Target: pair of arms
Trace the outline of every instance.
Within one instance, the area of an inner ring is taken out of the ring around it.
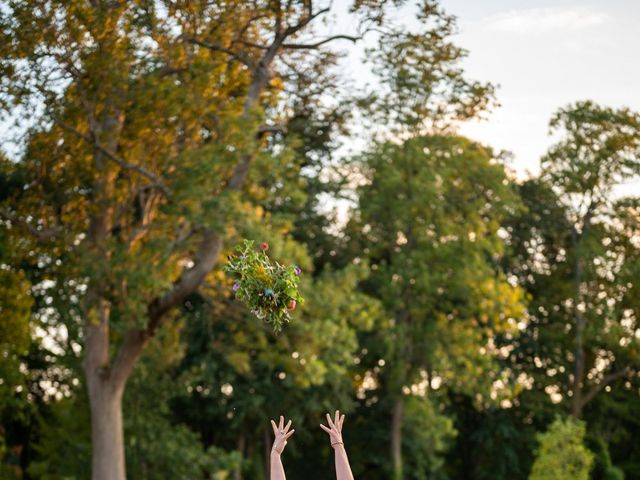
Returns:
[[[354,480],[350,467],[347,455],[342,438],[342,428],[344,421],[345,415],[336,410],[334,420],[328,413],[326,416],[328,426],[320,425],[323,430],[328,433],[331,445],[334,450],[335,456],[335,465],[337,480]],[[270,473],[270,480],[286,480],[285,474],[281,459],[281,455],[287,443],[287,441],[293,434],[296,430],[290,430],[291,424],[291,419],[285,426],[284,421],[284,417],[281,416],[278,426],[272,419],[271,422],[275,437],[271,452]]]

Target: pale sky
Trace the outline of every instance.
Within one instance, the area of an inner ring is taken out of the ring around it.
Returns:
[[[604,105],[615,107],[627,106],[640,112],[640,0],[440,0],[447,13],[457,15],[460,34],[455,37],[456,43],[470,52],[464,63],[469,78],[491,82],[499,86],[497,94],[501,106],[484,121],[463,125],[460,132],[500,150],[508,150],[514,154],[513,166],[521,176],[538,171],[540,158],[552,142],[548,134],[548,123],[552,113],[560,107],[575,101],[590,99]],[[356,76],[362,76],[362,49],[356,47],[348,57],[345,66]],[[618,189],[621,194],[640,193],[640,183],[634,182]],[[338,14],[337,25],[330,29],[335,33],[350,27],[346,17]],[[406,11],[404,19],[409,25],[415,22],[415,16]],[[338,0],[337,10],[352,2],[345,0]]]
[[[499,86],[497,94],[501,106],[485,121],[464,125],[460,132],[495,148],[511,151],[514,155],[513,167],[523,176],[528,171],[537,172],[540,158],[551,143],[547,127],[550,116],[558,107],[580,100],[591,99],[602,104],[615,107],[627,106],[640,112],[640,0],[440,0],[446,11],[457,16],[460,29],[455,41],[470,52],[464,64],[470,78],[491,82]],[[355,78],[361,77],[362,82],[371,80],[370,73],[363,74],[363,46],[372,42],[366,41],[354,48],[350,45],[340,45],[350,52],[343,64],[345,70]],[[343,14],[353,0],[334,0],[335,24],[328,27],[326,33],[349,33],[355,25],[353,17]],[[621,187],[620,193],[640,193],[640,182]],[[415,16],[410,12],[403,12],[407,24],[415,23]]]
[[[613,107],[627,106],[640,112],[640,1],[636,0],[535,0],[531,1],[517,0],[443,0],[445,9],[459,17],[461,32],[458,39],[460,44],[471,52],[465,66],[473,78],[486,79],[499,84],[498,98],[502,105],[485,123],[463,126],[463,133],[496,147],[511,150],[515,154],[514,166],[521,172],[538,170],[539,160],[549,145],[548,122],[551,115],[557,108],[570,102],[588,99]],[[636,193],[640,186],[635,183]]]

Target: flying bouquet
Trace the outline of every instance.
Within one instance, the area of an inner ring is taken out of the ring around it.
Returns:
[[[302,270],[297,266],[284,266],[276,262],[272,262],[266,253],[269,247],[267,243],[262,243],[258,252],[254,247],[254,241],[244,240],[243,244],[236,247],[236,254],[229,256],[229,262],[224,268],[225,272],[235,275],[237,279],[233,286],[236,297],[243,303],[260,319],[273,325],[274,332],[279,332],[285,323],[291,320],[290,312],[304,301],[298,290],[299,276]]]

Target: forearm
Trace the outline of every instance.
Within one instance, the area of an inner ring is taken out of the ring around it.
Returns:
[[[276,452],[272,450],[270,457],[270,480],[286,480],[286,478],[283,466],[280,455]]]
[[[346,450],[343,444],[339,444],[334,447],[335,461],[336,474],[337,480],[354,480],[351,470]]]

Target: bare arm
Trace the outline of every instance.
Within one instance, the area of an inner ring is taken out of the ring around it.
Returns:
[[[280,416],[279,424],[277,427],[275,422],[271,419],[271,423],[275,437],[270,456],[270,480],[286,480],[284,469],[281,459],[281,455],[287,443],[287,441],[293,434],[295,430],[289,430],[291,426],[291,420],[284,426],[284,417]]]
[[[333,421],[328,413],[326,416],[329,427],[321,424],[322,429],[329,434],[331,445],[334,450],[336,474],[337,480],[354,480],[349,463],[341,432],[345,417],[345,415],[340,415],[339,411],[335,411],[335,417]]]

